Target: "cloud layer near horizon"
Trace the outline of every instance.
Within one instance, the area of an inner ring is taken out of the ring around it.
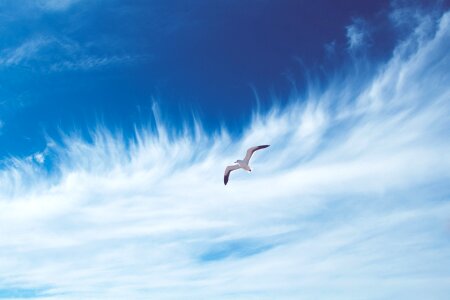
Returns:
[[[83,298],[128,299],[281,299],[377,299],[381,298],[444,299],[450,292],[450,216],[450,138],[450,74],[450,12],[437,19],[425,15],[410,36],[399,43],[388,61],[369,70],[345,70],[324,88],[310,87],[303,95],[293,95],[290,107],[255,115],[241,138],[232,138],[224,130],[212,136],[204,133],[197,121],[183,134],[174,134],[155,109],[155,130],[137,127],[135,138],[128,139],[104,129],[94,130],[91,143],[69,134],[62,145],[50,142],[44,151],[26,159],[12,159],[0,175],[0,291],[29,290],[34,298],[78,299]],[[254,173],[234,172],[227,187],[221,182],[224,166],[242,156],[248,146],[269,143],[271,147],[256,154],[252,162]],[[51,172],[42,166],[46,159],[52,161]]]

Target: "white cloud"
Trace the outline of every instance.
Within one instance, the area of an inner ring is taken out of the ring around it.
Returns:
[[[82,3],[88,5],[97,1],[95,0],[88,1],[80,0],[28,0],[24,1],[10,0],[0,0],[0,5],[2,20],[2,25],[19,20],[23,20],[26,22],[33,22],[33,19],[47,14],[60,14],[68,12],[73,8],[77,8]]]
[[[0,66],[13,66],[28,62],[29,60],[33,60],[38,54],[41,49],[49,44],[49,39],[41,37],[37,37],[32,39],[27,40],[18,46],[6,49],[3,50],[0,55]]]
[[[81,2],[81,0],[36,0],[36,6],[44,10],[55,11],[64,11],[68,9],[75,4],[79,2]]]
[[[69,70],[73,71],[80,70],[88,70],[114,65],[127,63],[135,61],[137,57],[133,57],[128,55],[120,56],[115,55],[113,56],[86,56],[80,57],[76,59],[70,60],[63,60],[56,63],[50,66],[50,71],[65,71]]]
[[[439,27],[419,43],[406,40],[398,46],[391,60],[384,64],[354,99],[347,91],[360,83],[360,76],[339,77],[323,90],[311,90],[306,98],[281,111],[275,109],[267,115],[256,115],[241,139],[233,139],[225,131],[213,136],[206,135],[197,124],[195,134],[173,135],[157,114],[155,129],[136,128],[136,138],[130,141],[101,129],[96,130],[91,144],[75,136],[67,136],[63,145],[49,144],[47,152],[53,159],[55,170],[50,173],[35,161],[13,159],[0,175],[0,281],[4,287],[40,288],[59,299],[149,299],[391,299],[446,299],[450,291],[448,226],[450,211],[448,182],[450,178],[450,115],[449,62],[450,12],[439,19]],[[223,167],[243,155],[247,146],[269,142],[271,147],[254,155],[252,174],[236,171],[225,188],[222,182]]]
[[[370,32],[369,27],[367,23],[364,19],[360,18],[354,18],[351,24],[346,27],[347,45],[349,50],[352,51],[368,47],[370,44]]]
[[[105,55],[91,54],[88,48],[81,45],[75,41],[67,38],[59,38],[52,36],[37,36],[26,40],[18,46],[5,49],[0,52],[0,66],[6,67],[23,66],[27,66],[51,72],[68,71],[85,71],[119,64],[130,63],[143,58],[129,55]]]

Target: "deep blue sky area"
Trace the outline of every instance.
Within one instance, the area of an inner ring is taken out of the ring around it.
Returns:
[[[366,54],[374,57],[388,55],[392,42],[392,33],[382,26],[388,19],[389,1],[280,0],[226,1],[68,1],[66,6],[20,5],[13,1],[6,1],[0,4],[1,27],[0,88],[0,157],[28,155],[45,147],[45,134],[56,137],[59,130],[84,132],[99,122],[112,129],[120,128],[129,134],[135,123],[146,123],[150,121],[152,101],[158,102],[166,121],[178,126],[195,111],[208,131],[224,124],[233,132],[237,132],[248,120],[249,113],[255,109],[256,100],[254,90],[258,93],[263,109],[271,106],[271,92],[284,96],[290,93],[293,78],[302,87],[303,70],[334,69],[349,59],[346,27],[359,18],[369,22],[376,20]],[[279,106],[286,102],[288,97],[279,97]]]

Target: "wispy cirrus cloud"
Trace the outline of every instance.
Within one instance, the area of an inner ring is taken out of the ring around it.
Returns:
[[[70,60],[65,60],[55,63],[50,66],[50,71],[65,71],[90,70],[108,66],[135,62],[139,58],[126,55],[118,56],[117,54],[112,56],[83,56],[76,59]]]
[[[44,36],[40,35],[26,40],[17,46],[8,48],[0,52],[0,66],[5,68],[9,67],[24,66],[46,71],[83,71],[96,69],[104,67],[127,63],[131,63],[143,58],[143,56],[104,54],[94,54],[87,48],[73,40],[66,38],[59,38],[52,36]]]
[[[35,2],[37,7],[38,7],[45,10],[56,11],[64,11],[68,9],[72,6],[82,1],[83,0],[36,0]]]
[[[35,0],[21,1],[7,0],[3,0],[0,4],[0,8],[2,8],[5,13],[10,12],[19,12],[21,16],[32,14],[37,12],[41,14],[41,13],[54,12],[64,12],[73,7],[77,4],[83,2],[87,2],[82,0]]]
[[[367,48],[371,44],[370,35],[370,28],[368,24],[364,19],[360,18],[354,18],[351,24],[346,27],[347,45],[349,51],[355,51],[362,48]]]
[[[250,125],[240,138],[233,138],[224,130],[208,136],[195,121],[183,134],[174,134],[155,108],[155,121],[148,127],[137,127],[133,138],[103,129],[94,130],[90,142],[69,133],[62,144],[49,143],[43,159],[52,165],[46,168],[34,160],[12,159],[0,174],[0,256],[0,289],[40,290],[35,298],[172,299],[189,298],[240,299],[369,299],[392,298],[415,299],[445,299],[449,293],[450,272],[445,262],[449,261],[450,167],[450,110],[449,67],[450,15],[449,11],[435,20],[438,26],[424,34],[413,33],[396,47],[391,58],[361,82],[361,76],[350,73],[338,76],[325,88],[310,87],[305,94],[295,95],[289,107],[255,115]],[[253,174],[234,172],[227,187],[222,186],[223,167],[243,155],[246,148],[257,143],[270,143],[271,147],[259,153],[253,159]]]
[[[0,66],[7,67],[12,66],[16,66],[20,64],[26,63],[31,60],[35,60],[39,52],[50,43],[49,39],[42,37],[38,37],[26,41],[16,47],[7,48],[1,51],[0,58]]]

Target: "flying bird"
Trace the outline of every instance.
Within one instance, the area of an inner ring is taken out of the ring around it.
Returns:
[[[251,168],[249,167],[249,163],[250,159],[255,151],[269,147],[271,145],[261,145],[259,146],[252,147],[247,150],[245,158],[243,160],[239,160],[235,161],[235,165],[227,166],[225,170],[224,177],[224,183],[225,185],[228,183],[230,172],[241,168],[250,172],[251,172]]]

